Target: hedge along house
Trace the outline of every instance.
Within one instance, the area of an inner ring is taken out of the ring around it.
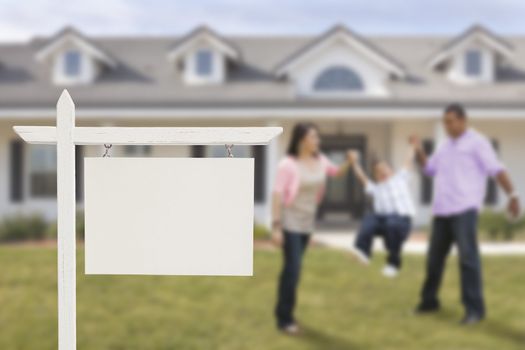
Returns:
[[[440,122],[443,107],[452,100],[466,104],[473,126],[490,137],[514,179],[520,194],[525,195],[525,168],[521,154],[525,143],[525,37],[500,37],[477,25],[456,37],[363,37],[342,26],[337,26],[317,37],[222,36],[205,27],[200,27],[183,37],[88,37],[72,28],[66,28],[50,38],[38,38],[26,43],[0,44],[0,217],[19,212],[40,212],[50,219],[56,216],[56,157],[54,146],[25,146],[12,131],[12,125],[54,125],[56,99],[66,86],[77,103],[77,126],[283,126],[286,133],[269,147],[233,147],[236,157],[254,156],[256,160],[255,196],[257,220],[268,225],[270,221],[271,188],[279,158],[284,154],[294,122],[306,120],[317,122],[322,132],[324,152],[335,161],[342,161],[347,148],[363,151],[363,161],[367,167],[380,158],[399,165],[404,158],[409,134],[420,134],[429,153],[444,136]],[[323,223],[346,225],[365,211],[366,203],[362,190],[351,174],[344,178],[331,180],[319,217]],[[116,146],[111,151],[112,156],[189,157],[225,157],[224,147]],[[417,223],[427,223],[433,182],[415,171],[412,194],[419,205]],[[77,147],[78,202],[82,206],[82,156],[101,156],[104,150],[97,146]],[[489,181],[486,201],[488,206],[503,207],[506,199]]]

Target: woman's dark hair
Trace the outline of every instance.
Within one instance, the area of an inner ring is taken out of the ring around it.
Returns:
[[[302,122],[296,124],[293,129],[291,138],[288,149],[287,154],[291,156],[297,157],[299,152],[299,145],[300,143],[311,129],[318,130],[318,126],[313,123],[307,122]]]

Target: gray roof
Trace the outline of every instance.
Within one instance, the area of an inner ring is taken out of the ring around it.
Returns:
[[[455,38],[438,36],[361,37],[371,45],[401,64],[408,73],[409,78],[404,80],[394,80],[388,83],[392,96],[383,99],[373,98],[329,100],[297,97],[290,82],[275,77],[274,68],[313,41],[316,37],[306,36],[224,36],[226,40],[236,47],[242,55],[242,61],[231,65],[227,83],[217,86],[189,86],[184,84],[180,75],[167,60],[166,55],[181,38],[175,37],[89,37],[89,41],[118,61],[117,68],[105,70],[95,83],[85,86],[72,86],[68,88],[77,105],[84,108],[116,108],[259,107],[263,108],[288,107],[329,107],[382,106],[439,106],[453,99],[470,105],[496,107],[525,107],[525,36],[508,36],[504,38],[514,49],[515,58],[512,65],[498,70],[498,79],[495,83],[470,86],[461,86],[449,81],[442,75],[429,69],[427,65],[428,58],[444,47]],[[50,38],[38,38],[26,43],[0,44],[0,109],[23,108],[52,108],[63,87],[52,84],[49,67],[35,60],[35,54]]]

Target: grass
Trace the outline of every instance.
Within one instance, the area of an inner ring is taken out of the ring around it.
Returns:
[[[407,256],[404,272],[397,280],[386,280],[379,274],[382,257],[376,257],[373,267],[365,268],[357,265],[343,253],[314,247],[306,256],[297,314],[307,332],[300,338],[290,338],[277,333],[272,315],[280,257],[278,252],[258,250],[255,254],[255,278],[168,277],[146,276],[83,276],[83,250],[78,253],[78,349],[110,350],[189,349],[265,349],[330,349],[425,349],[470,350],[495,349],[508,350],[525,348],[525,257],[492,257],[484,259],[488,319],[481,325],[467,328],[456,325],[463,313],[459,301],[458,277],[455,259],[450,259],[442,293],[443,311],[435,316],[416,317],[411,314],[423,275],[423,257]],[[57,349],[56,282],[56,250],[52,248],[5,246],[0,248],[0,350]]]

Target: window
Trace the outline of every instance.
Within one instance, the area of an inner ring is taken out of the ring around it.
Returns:
[[[75,77],[80,75],[81,67],[81,53],[78,51],[69,51],[64,54],[64,71],[65,75],[71,77]]]
[[[364,85],[358,74],[349,68],[341,66],[336,66],[328,68],[319,74],[314,83],[314,90],[319,91],[360,91],[364,90]]]
[[[32,197],[56,197],[57,184],[56,171],[57,164],[56,147],[49,145],[33,145],[30,149],[30,193]]]
[[[196,74],[199,76],[209,76],[212,74],[213,66],[212,56],[212,52],[208,50],[199,50],[196,54]]]
[[[480,75],[481,73],[481,65],[482,61],[481,52],[477,50],[470,50],[466,52],[465,57],[465,72],[467,76],[475,77]]]
[[[126,145],[124,149],[124,152],[126,156],[131,157],[147,157],[151,155],[151,145]]]
[[[12,202],[19,202],[23,200],[24,194],[24,183],[23,179],[24,169],[24,141],[20,140],[14,140],[10,142],[9,152],[10,156],[10,198]]]

